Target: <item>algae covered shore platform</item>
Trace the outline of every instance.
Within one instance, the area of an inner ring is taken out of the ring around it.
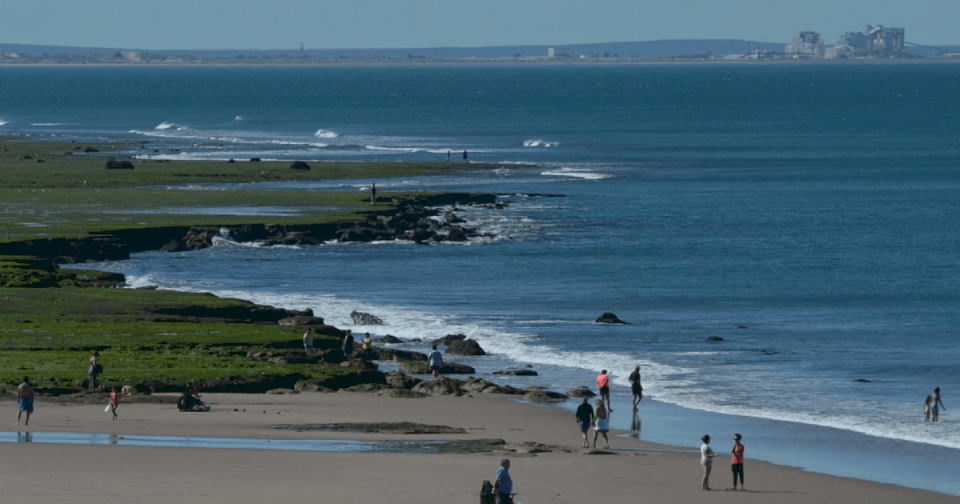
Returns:
[[[260,190],[255,182],[344,179],[372,180],[397,176],[441,174],[456,170],[493,168],[482,164],[410,163],[297,163],[260,161],[224,162],[160,162],[129,159],[142,145],[87,145],[0,138],[0,205],[4,209],[0,230],[0,382],[9,390],[28,375],[42,396],[86,395],[86,362],[93,351],[100,351],[104,387],[131,385],[145,392],[182,390],[187,384],[200,383],[208,390],[258,392],[281,388],[339,389],[365,383],[387,384],[385,377],[369,359],[347,359],[340,350],[344,331],[323,323],[322,314],[285,310],[207,295],[117,288],[123,285],[123,275],[69,269],[70,263],[127,258],[131,252],[150,250],[182,251],[207,247],[225,232],[231,240],[314,247],[328,241],[367,241],[402,238],[421,243],[468,239],[474,230],[436,218],[440,204],[496,205],[492,194],[440,194],[378,192],[372,203],[370,192]],[[314,333],[315,354],[303,356],[301,336],[308,329]],[[296,210],[280,214],[257,212],[257,208],[281,206]],[[217,186],[223,182],[240,183],[227,191]],[[237,216],[236,207],[249,209]]]

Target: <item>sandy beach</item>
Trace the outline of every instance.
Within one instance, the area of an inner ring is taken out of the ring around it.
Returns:
[[[701,492],[698,446],[666,447],[611,435],[611,454],[587,453],[580,449],[580,436],[572,414],[561,408],[532,406],[501,395],[475,395],[471,397],[434,396],[422,399],[396,399],[367,394],[345,392],[324,394],[204,394],[203,399],[214,408],[208,413],[179,413],[173,405],[121,403],[115,422],[101,405],[63,405],[38,401],[29,427],[15,427],[16,403],[2,403],[10,427],[6,428],[0,476],[10,502],[180,502],[190,499],[227,503],[322,500],[326,502],[414,502],[425,503],[476,502],[482,481],[492,479],[502,457],[510,458],[517,500],[526,503],[576,503],[599,499],[607,503],[658,502],[817,502],[821,504],[856,502],[957,502],[956,497],[888,485],[822,475],[750,460],[750,442],[746,438],[746,491],[726,491],[731,486],[728,451],[732,442],[725,433],[714,433],[712,446],[718,453],[711,479],[712,492]],[[168,436],[238,438],[262,440],[465,440],[502,439],[507,443],[501,452],[433,454],[335,452],[78,444],[47,444],[42,438],[51,433],[94,433],[124,436]],[[277,429],[276,425],[403,422],[463,428],[463,434],[396,434]],[[546,444],[550,451],[529,454],[530,443]],[[22,442],[29,431],[33,442]],[[630,414],[618,409],[613,415]]]

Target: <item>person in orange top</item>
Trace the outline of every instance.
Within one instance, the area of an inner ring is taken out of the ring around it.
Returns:
[[[610,401],[609,376],[605,368],[597,378],[597,382],[601,399],[605,401],[606,405],[606,409],[611,413],[613,412]]]
[[[743,476],[743,463],[744,445],[740,444],[741,436],[738,432],[734,436],[735,442],[731,449],[732,459],[733,485],[732,491],[737,489],[737,480],[738,474],[740,481],[740,489],[744,491]]]

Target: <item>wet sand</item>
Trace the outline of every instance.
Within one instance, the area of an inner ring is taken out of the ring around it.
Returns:
[[[926,502],[958,502],[956,497],[889,485],[817,474],[751,460],[748,443],[745,466],[747,491],[724,491],[730,484],[728,440],[717,437],[712,446],[718,453],[710,483],[716,492],[701,492],[698,446],[666,447],[611,435],[611,454],[588,454],[581,451],[579,431],[572,414],[565,409],[517,403],[510,397],[478,394],[473,397],[431,397],[423,399],[394,399],[369,394],[343,393],[290,395],[204,394],[203,399],[214,408],[210,413],[180,413],[171,405],[121,403],[115,422],[101,405],[62,405],[38,402],[30,426],[18,429],[38,437],[47,432],[98,433],[124,435],[250,438],[267,441],[276,439],[411,440],[459,440],[504,439],[507,449],[498,452],[438,454],[309,452],[183,447],[146,447],[78,444],[66,445],[18,442],[1,444],[6,455],[0,459],[0,478],[9,502],[112,502],[167,503],[199,498],[206,502],[255,503],[283,501],[452,503],[477,501],[482,480],[492,479],[502,457],[510,458],[517,500],[527,503],[580,503],[598,499],[606,503],[663,502],[760,502],[836,504],[853,502],[896,503],[922,499]],[[275,425],[346,423],[408,422],[461,428],[464,434],[398,434],[275,429]],[[9,420],[6,432],[15,432],[16,407],[14,402],[3,402],[0,410]],[[527,453],[531,442],[551,447],[549,452]],[[613,416],[630,412],[618,409]]]

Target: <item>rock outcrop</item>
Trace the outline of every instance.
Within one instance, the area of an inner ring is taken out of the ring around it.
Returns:
[[[466,340],[460,340],[452,342],[446,349],[444,353],[458,355],[481,356],[487,354],[474,339],[468,339]]]
[[[609,312],[605,312],[599,317],[595,321],[596,323],[613,324],[629,324],[621,320],[613,313]]]
[[[379,318],[371,314],[362,312],[352,311],[350,315],[355,325],[383,325],[383,321]]]

